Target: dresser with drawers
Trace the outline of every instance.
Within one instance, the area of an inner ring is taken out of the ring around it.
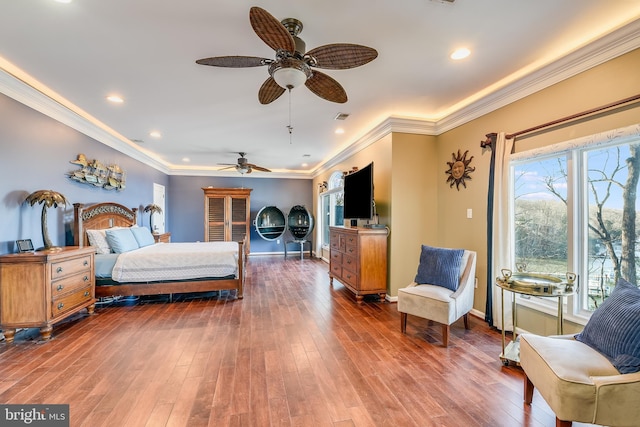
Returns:
[[[95,247],[62,247],[28,253],[8,254],[0,256],[0,328],[4,334],[6,342],[12,343],[17,328],[39,328],[42,340],[50,339],[54,324],[86,308],[91,315],[95,309],[95,274],[94,265]]]
[[[386,228],[371,229],[367,228],[330,227],[330,268],[329,273],[331,285],[334,278],[338,280],[346,287],[355,294],[357,303],[361,303],[365,295],[374,294],[379,295],[380,299],[384,300],[387,290],[387,240],[388,232]]]

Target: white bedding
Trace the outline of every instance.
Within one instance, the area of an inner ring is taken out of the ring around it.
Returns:
[[[238,249],[238,242],[197,242],[193,243],[160,243],[119,254],[112,271],[112,280],[119,282],[138,282],[161,281],[233,276],[237,277]]]

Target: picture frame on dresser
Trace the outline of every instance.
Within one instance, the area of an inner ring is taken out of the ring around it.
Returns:
[[[19,253],[33,252],[34,251],[34,247],[31,239],[23,239],[19,240],[16,240],[16,248]]]

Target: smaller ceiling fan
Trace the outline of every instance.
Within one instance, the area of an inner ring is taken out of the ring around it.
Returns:
[[[347,102],[347,95],[343,87],[335,80],[326,74],[319,72],[316,68],[338,70],[359,67],[375,59],[379,55],[375,49],[360,45],[348,43],[337,43],[320,46],[307,51],[304,41],[297,35],[302,31],[303,23],[293,17],[279,21],[268,12],[260,7],[251,7],[249,16],[251,25],[255,33],[270,47],[275,51],[275,59],[247,56],[223,56],[198,59],[196,63],[209,66],[241,68],[248,67],[268,66],[269,77],[261,86],[258,97],[261,104],[269,104],[281,96],[286,91],[303,84],[316,95],[331,102],[342,103]]]
[[[241,157],[239,157],[236,164],[222,163],[217,164],[224,166],[228,166],[220,170],[230,169],[234,167],[240,174],[250,173],[254,170],[265,172],[271,172],[271,170],[248,162],[247,158],[245,157],[246,153],[242,152],[238,152]]]

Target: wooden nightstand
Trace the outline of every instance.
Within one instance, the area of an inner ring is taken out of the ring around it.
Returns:
[[[94,265],[95,247],[63,247],[29,253],[9,254],[0,256],[0,327],[3,331],[7,343],[13,342],[16,328],[39,328],[43,341],[51,337],[52,325],[87,307],[90,314],[95,310],[95,274]]]
[[[154,233],[153,235],[156,243],[162,242],[163,243],[170,243],[171,239],[171,233],[169,232],[164,232],[166,233],[158,234]]]

